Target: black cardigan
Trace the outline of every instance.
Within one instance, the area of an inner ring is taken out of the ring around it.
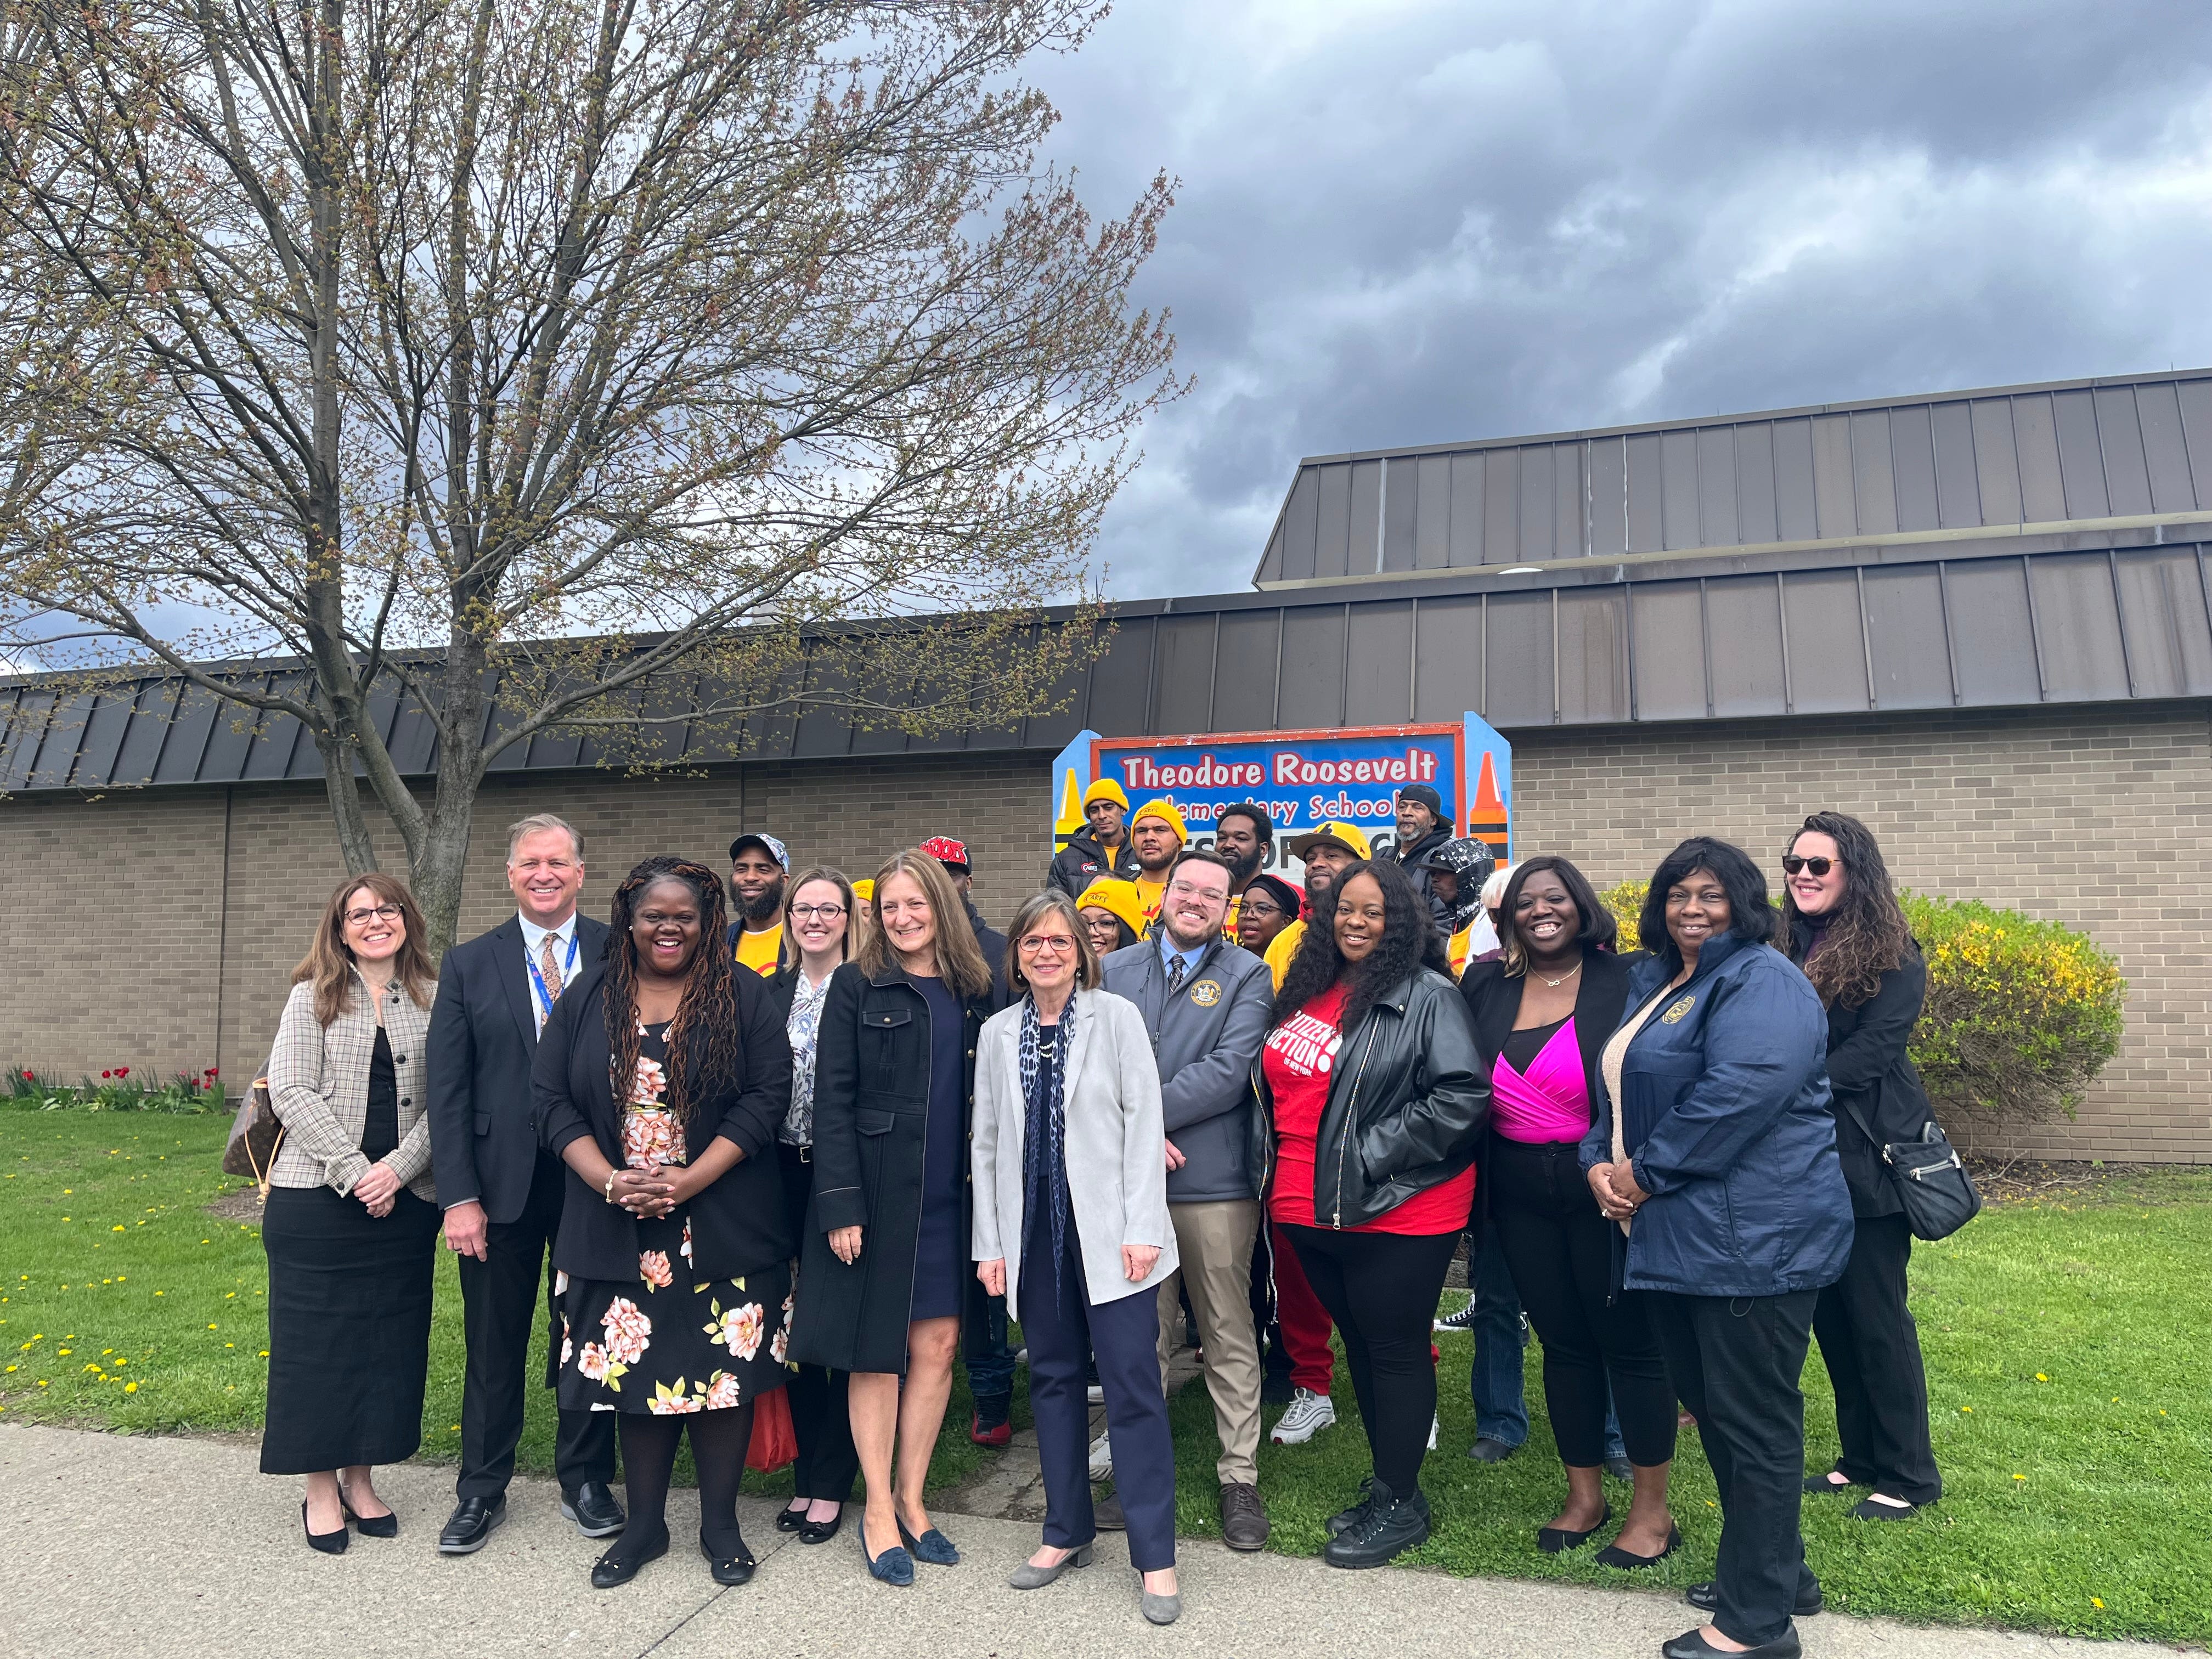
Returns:
[[[694,1110],[685,1127],[688,1154],[696,1160],[717,1136],[732,1140],[744,1154],[738,1163],[690,1201],[694,1270],[701,1279],[734,1277],[787,1260],[797,1249],[796,1222],[787,1215],[775,1139],[789,1105],[792,1061],[783,1021],[769,987],[754,973],[735,973],[739,1026],[740,1079]],[[593,963],[559,1000],[540,1036],[533,1070],[532,1090],[539,1143],[556,1155],[577,1139],[590,1137],[613,1165],[623,1167],[618,1109],[614,1101],[604,1012],[605,965]],[[569,1170],[554,1255],[555,1267],[580,1278],[623,1282],[640,1279],[636,1219]]]
[[[1926,966],[1916,941],[1899,966],[1883,973],[1874,997],[1856,1007],[1831,1006],[1828,1010],[1827,1063],[1837,1145],[1855,1217],[1876,1217],[1902,1212],[1903,1206],[1880,1155],[1882,1144],[1918,1139],[1933,1115],[1926,1093],[1905,1049],[1925,1002]],[[1810,933],[1800,919],[1793,927],[1790,956],[1802,966]],[[1873,1139],[1859,1127],[1853,1106],[1874,1129]]]
[[[1593,1122],[1596,1120],[1602,1086],[1599,1066],[1602,1048],[1617,1029],[1626,1010],[1631,970],[1650,955],[1641,950],[1620,955],[1585,947],[1573,1013]],[[1508,976],[1501,959],[1468,963],[1460,983],[1487,1077],[1512,1030],[1528,981],[1526,975]],[[1487,1151],[1495,1129],[1486,1139],[1483,1176],[1478,1179],[1478,1212],[1487,1215]]]

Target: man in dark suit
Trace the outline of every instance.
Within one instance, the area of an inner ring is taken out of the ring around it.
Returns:
[[[604,951],[606,926],[576,913],[585,873],[580,838],[562,818],[540,813],[512,826],[507,872],[519,913],[487,933],[447,951],[442,963],[428,1036],[428,1104],[434,1164],[447,1245],[458,1254],[466,1340],[459,1504],[438,1540],[441,1553],[465,1555],[482,1547],[501,1521],[525,1416],[526,1356],[550,1246],[559,1227],[565,1182],[560,1161],[540,1152],[533,1120],[531,1075],[538,1033],[563,988]],[[626,1519],[611,1491],[616,1468],[616,1414],[560,1412],[556,1452],[563,1513],[593,1539],[620,1532]],[[547,1387],[552,1387],[561,1341],[557,1303],[552,1296]]]

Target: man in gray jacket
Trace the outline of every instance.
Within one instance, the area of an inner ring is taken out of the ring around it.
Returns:
[[[1227,862],[1208,851],[1184,852],[1168,874],[1158,935],[1110,954],[1104,961],[1105,988],[1137,1006],[1152,1039],[1161,1081],[1169,1166],[1168,1200],[1182,1266],[1160,1288],[1160,1357],[1164,1378],[1180,1314],[1178,1280],[1187,1285],[1196,1316],[1221,1449],[1217,1463],[1224,1541],[1237,1550],[1258,1551],[1268,1537],[1269,1523],[1256,1490],[1256,1454],[1261,1431],[1261,1365],[1249,1299],[1252,1257],[1261,1221],[1258,1176],[1249,1152],[1252,1070],[1265,1036],[1274,988],[1264,961],[1222,938],[1232,874]]]

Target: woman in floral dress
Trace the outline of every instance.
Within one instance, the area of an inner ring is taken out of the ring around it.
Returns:
[[[629,1523],[591,1571],[595,1587],[620,1585],[670,1548],[664,1508],[678,1447],[688,1424],[702,1498],[701,1548],[718,1583],[747,1583],[756,1564],[740,1534],[734,1508],[757,1398],[784,1385],[795,1221],[787,1215],[774,1144],[789,1102],[792,1060],[780,1009],[757,975],[733,972],[726,953],[702,945],[722,938],[726,904],[720,878],[705,866],[665,857],[639,865],[616,891],[605,962],[590,966],[557,1004],[540,1040],[533,1080],[540,1139],[571,1170],[555,1251],[556,1292],[565,1323],[556,1392],[562,1409],[618,1411]]]

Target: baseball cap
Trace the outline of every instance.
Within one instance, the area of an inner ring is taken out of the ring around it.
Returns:
[[[921,843],[920,851],[948,866],[956,866],[963,871],[971,869],[971,862],[964,843],[953,838],[940,836],[930,837]]]
[[[729,858],[733,864],[742,850],[750,845],[756,845],[766,851],[781,868],[788,872],[791,866],[787,844],[774,836],[758,832],[746,832],[738,836],[730,845]]]
[[[1371,846],[1364,832],[1351,823],[1328,820],[1316,829],[1290,839],[1287,844],[1291,854],[1303,860],[1312,848],[1322,844],[1333,844],[1352,853],[1359,860],[1367,860],[1372,858]]]

